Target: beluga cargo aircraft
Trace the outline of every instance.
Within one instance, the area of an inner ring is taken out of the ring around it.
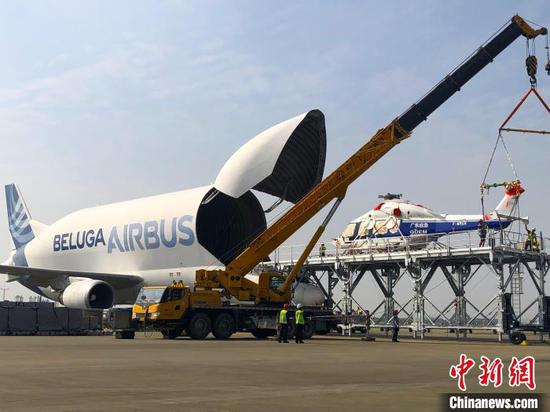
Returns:
[[[105,309],[115,304],[133,303],[141,287],[149,285],[167,285],[180,280],[189,285],[194,284],[196,268],[222,268],[242,252],[249,243],[266,228],[265,212],[252,189],[295,203],[323,178],[326,150],[326,134],[323,112],[312,110],[271,127],[248,141],[226,162],[212,185],[79,210],[64,217],[49,226],[32,219],[17,184],[8,184],[5,188],[9,227],[14,247],[9,257],[0,267],[0,273],[8,274],[8,281],[16,281],[39,294],[73,308]],[[313,285],[301,283],[294,288],[294,301],[311,305],[323,302],[323,293]]]
[[[517,208],[519,198],[524,191],[519,181],[500,183],[504,188],[504,196],[493,211],[488,214],[469,215],[449,214],[440,214],[425,206],[401,199],[401,195],[389,194],[379,196],[384,200],[366,213],[351,221],[339,237],[334,241],[338,246],[345,249],[376,248],[386,248],[387,246],[402,247],[406,245],[421,248],[443,236],[456,232],[477,231],[483,224],[486,229],[499,230],[506,229],[512,222],[519,218],[512,216]],[[525,223],[528,218],[521,218]]]

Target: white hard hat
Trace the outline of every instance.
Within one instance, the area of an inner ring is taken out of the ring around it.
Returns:
[[[302,306],[302,304],[297,304],[297,308],[301,308]]]

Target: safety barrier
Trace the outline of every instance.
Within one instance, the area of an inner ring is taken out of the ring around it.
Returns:
[[[64,307],[56,307],[53,303],[47,302],[18,302],[4,301],[0,303],[0,335],[71,335],[94,334],[100,333],[103,329],[102,322],[102,312],[91,312],[78,309],[71,309]]]

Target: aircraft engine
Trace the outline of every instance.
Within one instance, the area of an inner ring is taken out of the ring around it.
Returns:
[[[71,284],[65,288],[60,297],[61,303],[67,307],[78,309],[106,309],[112,307],[114,300],[114,292],[112,287],[107,283],[103,281],[87,279],[87,280],[78,281]]]
[[[318,306],[324,304],[325,297],[321,289],[317,286],[313,284],[304,282],[298,282],[293,289],[292,298],[292,302],[297,304],[299,303],[305,306]],[[245,278],[253,282],[258,283],[259,279],[259,275],[256,273],[250,273],[245,276]]]

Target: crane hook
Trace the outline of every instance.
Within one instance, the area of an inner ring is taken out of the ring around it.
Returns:
[[[530,82],[532,87],[536,87],[537,82],[536,77],[538,63],[537,59],[535,55],[530,55],[526,58],[525,62],[528,76],[530,77]]]

